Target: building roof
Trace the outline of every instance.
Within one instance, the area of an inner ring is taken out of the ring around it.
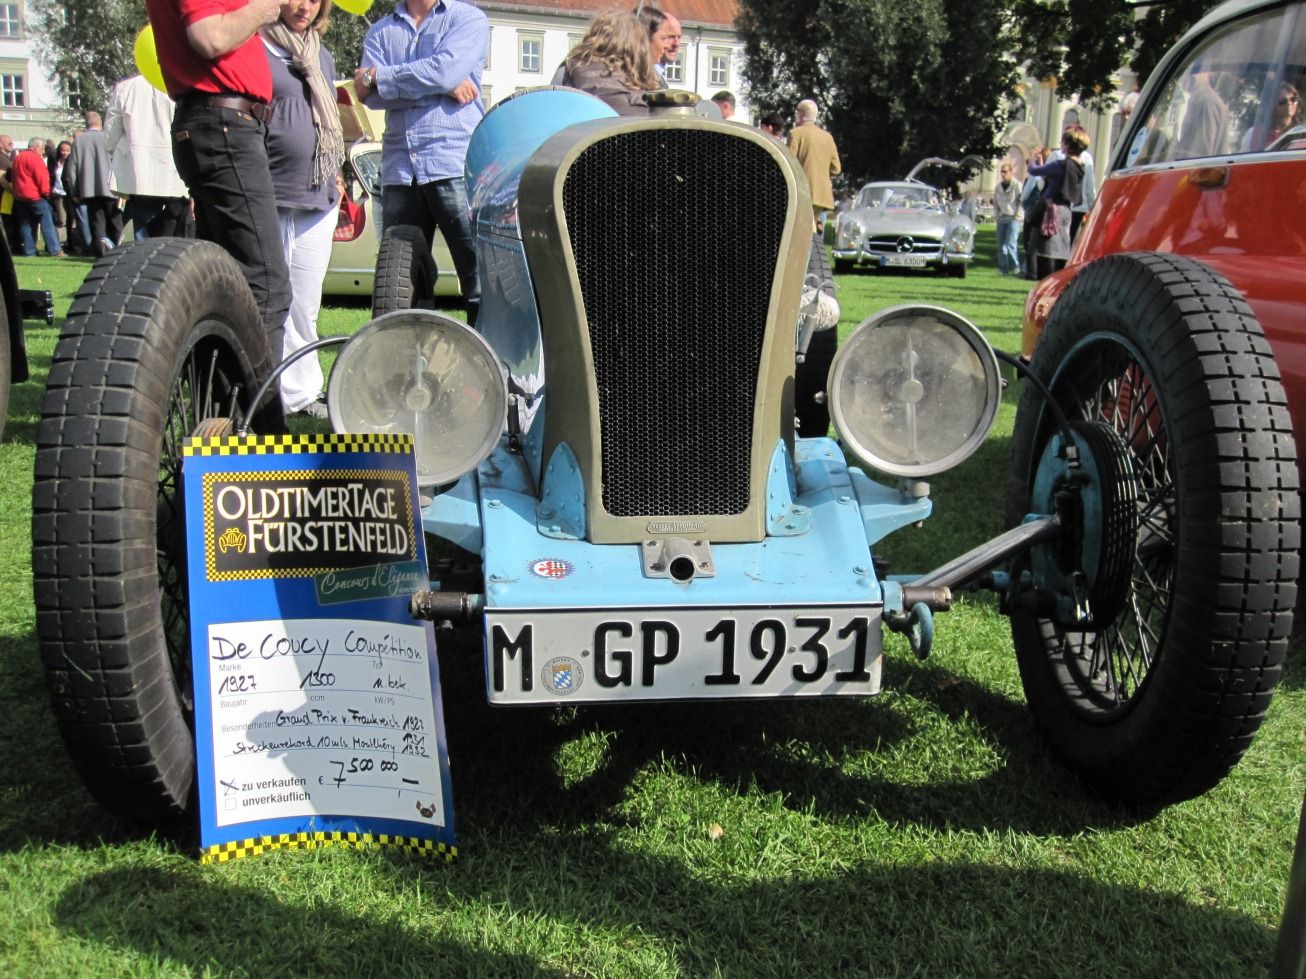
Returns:
[[[685,25],[704,25],[716,27],[732,28],[739,8],[736,0],[655,0],[661,9],[676,16]],[[608,0],[510,0],[503,2],[488,1],[475,4],[483,9],[535,13],[568,14],[587,19],[597,12],[623,4]],[[630,0],[631,10],[638,6],[639,0]]]

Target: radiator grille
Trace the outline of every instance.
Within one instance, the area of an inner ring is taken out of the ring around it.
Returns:
[[[702,130],[650,129],[616,135],[585,148],[569,170],[563,189],[564,212],[588,323],[599,398],[604,508],[614,516],[739,514],[748,507],[753,410],[771,288],[785,220],[789,194],[779,165],[762,147],[730,135]]]

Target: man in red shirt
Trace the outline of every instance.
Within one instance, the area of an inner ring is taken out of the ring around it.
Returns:
[[[284,327],[290,303],[290,288],[265,142],[272,80],[259,28],[278,19],[282,0],[146,0],[167,93],[177,102],[172,124],[173,160],[194,201],[197,237],[219,243],[232,255],[246,274],[263,319],[273,364],[281,360]]]
[[[45,241],[47,253],[53,257],[61,257],[62,253],[48,198],[51,190],[49,171],[44,155],[44,139],[34,136],[26,150],[20,151],[13,160],[11,176],[12,191],[15,197],[14,214],[18,222],[23,256],[36,256],[36,231],[38,223]]]

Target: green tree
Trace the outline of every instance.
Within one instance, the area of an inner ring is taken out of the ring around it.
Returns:
[[[1101,110],[1115,102],[1115,76],[1121,66],[1129,66],[1144,80],[1175,41],[1204,14],[1218,4],[1218,0],[1093,0],[1013,0],[1011,12],[1016,55],[1034,78],[1056,78],[1058,94],[1064,98],[1077,98],[1081,103]]]
[[[147,20],[145,0],[32,0],[29,10],[38,56],[49,68],[70,120],[78,117],[80,108],[105,111],[114,83],[135,73],[134,41]],[[324,42],[332,53],[341,77],[349,77],[359,62],[363,39],[370,21],[335,8]],[[388,0],[377,0],[388,11]],[[375,18],[380,6],[370,13]]]
[[[105,111],[113,84],[118,80],[135,72],[133,48],[137,34],[147,21],[144,0],[33,0],[29,8],[38,57],[51,68],[51,80],[56,83],[70,117],[75,117],[77,108]]]
[[[901,175],[916,161],[927,156],[990,158],[1002,149],[994,144],[1003,126],[1002,109],[1022,74],[1055,79],[1058,94],[1092,108],[1107,110],[1117,100],[1118,69],[1129,64],[1144,78],[1174,41],[1215,4],[1215,0],[921,0],[819,0],[807,6],[786,0],[741,0],[737,26],[746,49],[745,75],[752,102],[763,112],[777,110],[790,115],[798,98],[815,98],[841,152],[850,183]]]
[[[903,176],[923,156],[991,158],[1003,121],[998,112],[1004,95],[1012,91],[1018,78],[1004,16],[1009,0],[922,0],[909,4],[896,0],[821,0],[809,6],[775,0],[743,0],[737,25],[746,48],[745,75],[753,103],[764,111],[778,110],[791,115],[797,99],[810,96],[823,108],[822,125],[832,131],[850,183]]]

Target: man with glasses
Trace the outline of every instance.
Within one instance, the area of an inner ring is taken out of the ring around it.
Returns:
[[[1013,178],[1012,165],[1004,160],[999,167],[999,180],[993,195],[997,228],[997,263],[1000,274],[1018,274],[1021,270],[1018,248],[1019,217],[1021,209],[1022,185],[1020,181]]]

